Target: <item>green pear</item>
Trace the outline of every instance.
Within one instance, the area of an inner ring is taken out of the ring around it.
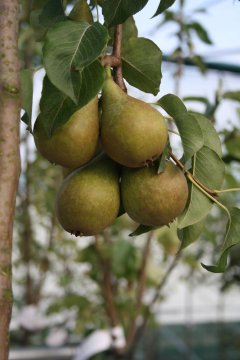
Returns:
[[[120,204],[119,173],[117,165],[110,159],[102,156],[95,159],[85,166],[72,172],[69,176],[65,178],[59,191],[57,197],[56,205],[57,217],[60,223],[65,230],[73,234],[86,236],[95,235],[102,231],[113,222],[118,215]]]
[[[89,161],[94,155],[97,147],[99,135],[98,101],[98,97],[96,97],[79,110],[75,112],[63,126],[57,129],[51,138],[48,137],[45,131],[43,120],[43,117],[38,117],[35,124],[33,133],[34,135],[34,140],[37,148],[42,155],[51,162],[69,168],[77,168]]]
[[[167,162],[164,172],[157,174],[157,166],[152,166],[140,169],[124,169],[121,182],[121,190],[123,205],[125,210],[132,219],[141,224],[158,227],[159,226],[167,225],[172,222],[175,218],[181,214],[185,207],[188,196],[188,187],[186,178],[182,171],[175,165],[171,162]]]
[[[112,159],[119,163],[128,167],[142,167],[156,159],[162,153],[167,141],[168,133],[164,118],[158,111],[148,104],[142,101],[127,95],[109,76],[105,81],[102,93],[102,109],[101,132],[101,139],[104,150]]]

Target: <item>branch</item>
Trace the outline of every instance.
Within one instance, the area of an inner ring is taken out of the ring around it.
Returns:
[[[194,176],[191,172],[187,170],[183,164],[177,158],[170,150],[169,152],[170,156],[179,167],[180,167],[190,180],[192,179],[206,192],[210,195],[214,197],[217,197],[218,195],[216,191],[208,188],[203,184],[196,178]]]
[[[112,55],[117,58],[118,58],[120,62],[118,66],[114,68],[114,80],[119,87],[125,92],[127,92],[127,89],[123,79],[122,71],[121,54],[122,33],[122,25],[117,25],[115,26],[114,35],[113,51]]]
[[[23,234],[23,258],[26,268],[26,277],[25,282],[26,280],[25,293],[25,303],[28,305],[33,303],[33,297],[34,293],[32,280],[30,262],[31,264],[32,253],[31,249],[33,238],[32,226],[30,212],[30,201],[31,203],[30,194],[30,176],[29,171],[30,173],[29,149],[28,138],[29,136],[27,131],[25,138],[25,163],[26,161],[25,168],[25,197],[22,204],[23,212],[24,225]]]
[[[150,253],[151,242],[154,232],[152,232],[154,231],[150,232],[147,238],[145,246],[143,250],[142,262],[140,271],[139,276],[138,285],[136,295],[136,302],[135,313],[131,324],[128,331],[126,347],[125,350],[130,350],[131,346],[134,341],[137,330],[137,320],[140,314],[141,314],[143,298],[145,288],[146,280],[146,275],[147,265]]]
[[[100,247],[99,240],[98,236],[95,236],[95,247],[99,260],[103,275],[102,288],[102,290],[103,296],[105,300],[106,312],[110,321],[110,323],[111,327],[115,327],[119,325],[119,322],[117,313],[114,301],[111,272],[110,267],[110,265],[108,259],[104,258],[101,253]],[[106,237],[105,236],[105,241],[107,241]]]
[[[12,295],[11,261],[12,249],[12,239],[13,221],[17,189],[20,170],[19,145],[19,121],[20,117],[19,76],[19,66],[17,45],[19,8],[19,0],[14,0],[10,1],[0,0],[0,100],[0,169],[0,360],[8,360],[9,344],[9,325],[11,317],[12,305],[13,300]]]
[[[145,311],[143,315],[143,322],[139,328],[137,330],[135,337],[134,342],[129,352],[129,357],[131,358],[132,353],[133,353],[136,346],[136,345],[141,337],[146,328],[148,322],[153,308],[155,304],[159,298],[161,294],[161,292],[167,281],[172,272],[175,268],[178,263],[179,260],[181,255],[181,252],[179,251],[174,258],[168,269],[165,274],[158,286],[157,286],[155,290],[155,294],[152,299],[151,301],[145,309]]]

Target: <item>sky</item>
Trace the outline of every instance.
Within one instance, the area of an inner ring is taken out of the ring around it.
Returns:
[[[208,61],[230,63],[240,65],[240,43],[239,39],[240,1],[234,0],[186,0],[185,6],[186,12],[190,19],[199,21],[208,31],[214,45],[209,46],[203,43],[196,38],[196,52]],[[213,101],[220,81],[222,81],[222,91],[232,91],[240,89],[240,75],[232,74],[228,72],[209,71],[204,77],[195,67],[186,67],[181,83],[179,96],[182,97],[191,95],[198,96],[205,96]],[[162,19],[162,14],[156,17],[151,19],[156,10],[159,1],[154,0],[150,0],[145,8],[134,16],[139,32],[139,36],[146,37],[154,41],[162,51],[164,55],[170,54],[176,46],[176,40],[173,34],[177,29],[171,22],[157,30],[157,26]],[[230,101],[224,101],[220,106],[217,112],[217,128],[220,132],[224,127],[230,129],[234,126],[239,126],[239,119],[236,113],[237,104]],[[151,102],[168,93],[174,93],[175,89],[175,84],[173,76],[175,69],[173,65],[164,63],[162,69],[163,76],[161,84],[160,91],[157,97],[137,91],[132,92],[147,101]],[[194,110],[203,111],[202,105],[190,102],[186,105],[193,106]],[[196,13],[192,16],[194,10],[203,8],[207,11],[204,13]],[[179,0],[177,0],[170,10],[178,9],[179,5]]]
[[[206,13],[199,13],[194,15],[194,18],[201,22],[209,32],[213,41],[214,45],[210,46],[205,45],[201,42],[197,42],[197,49],[200,55],[208,55],[207,58],[215,61],[225,61],[235,63],[240,63],[239,23],[240,11],[240,2],[236,0],[186,0],[186,14],[191,18],[194,10],[201,8],[206,9]],[[154,0],[150,0],[147,5],[142,11],[135,15],[135,19],[139,29],[139,36],[151,36],[152,40],[157,43],[157,44],[165,54],[170,53],[176,43],[172,34],[174,30],[172,25],[163,26],[160,31],[156,32],[154,30],[163,17],[160,15],[152,19],[150,19],[155,12],[158,1]],[[177,1],[170,9],[178,9],[179,1]],[[238,53],[233,55],[232,51],[234,49],[238,49]]]

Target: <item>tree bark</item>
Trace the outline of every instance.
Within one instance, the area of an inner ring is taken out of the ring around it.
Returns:
[[[9,325],[11,317],[12,305],[13,298],[12,295],[11,270],[12,240],[13,221],[18,181],[20,169],[19,142],[20,95],[19,86],[19,66],[17,48],[19,5],[17,0],[0,0],[0,360],[7,360],[9,348]]]

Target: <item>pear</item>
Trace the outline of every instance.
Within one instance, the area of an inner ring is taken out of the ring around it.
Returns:
[[[119,174],[117,165],[110,159],[102,156],[95,159],[85,166],[76,170],[66,177],[58,193],[56,204],[57,217],[60,223],[65,230],[73,234],[86,236],[95,235],[102,231],[113,222],[118,215],[120,204]]]
[[[167,142],[168,133],[164,118],[158,111],[148,104],[142,101],[127,95],[124,91],[122,91],[116,83],[108,76],[104,84],[102,94],[102,111],[101,134],[101,139],[104,150],[112,159],[119,163],[128,167],[142,167],[151,162],[161,154]]]
[[[89,161],[94,155],[98,144],[99,132],[98,103],[98,98],[96,97],[79,110],[77,110],[63,126],[57,129],[51,138],[48,137],[45,131],[43,121],[43,117],[38,117],[35,124],[33,133],[34,135],[34,140],[37,148],[42,155],[51,162],[69,168],[77,168]]]
[[[126,169],[123,171],[121,183],[121,190],[123,205],[125,210],[132,219],[141,224],[158,227],[159,226],[167,225],[172,222],[175,218],[181,214],[185,207],[188,197],[188,188],[187,181],[182,171],[175,165],[171,162],[167,162],[164,172],[157,174],[157,167],[153,166],[140,169]]]

